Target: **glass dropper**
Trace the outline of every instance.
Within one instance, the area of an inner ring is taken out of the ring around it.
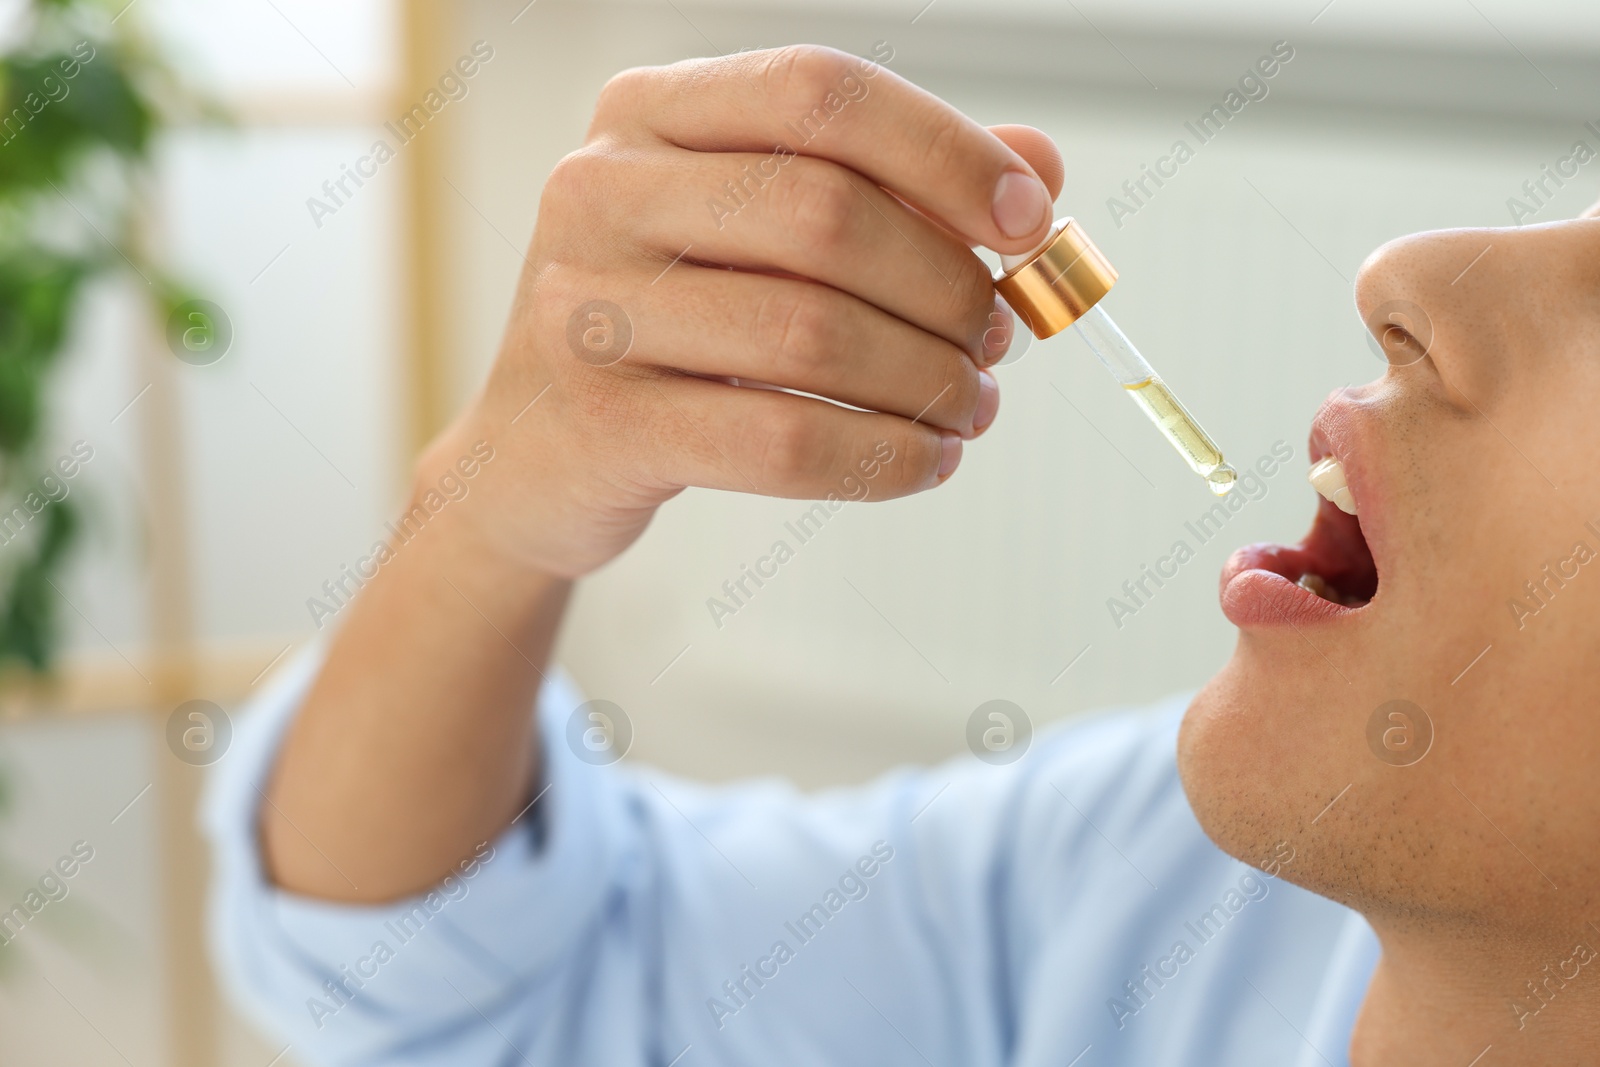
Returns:
[[[1074,219],[1059,220],[1041,246],[1024,255],[1003,255],[996,289],[1037,338],[1045,339],[1073,325],[1102,365],[1124,388],[1190,467],[1205,480],[1214,494],[1224,495],[1232,488],[1238,476],[1216,445],[1100,304],[1119,275]]]

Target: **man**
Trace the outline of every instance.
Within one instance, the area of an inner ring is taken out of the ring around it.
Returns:
[[[623,73],[603,91],[587,143],[551,174],[503,349],[484,391],[418,463],[413,500],[426,534],[390,547],[324,655],[297,664],[243,727],[208,808],[220,863],[214,929],[225,968],[243,1000],[311,1062],[349,1064],[1341,1064],[1574,1063],[1599,1049],[1600,726],[1592,697],[1600,677],[1600,483],[1592,409],[1600,400],[1600,221],[1417,235],[1379,249],[1359,274],[1356,301],[1391,357],[1383,379],[1334,394],[1312,428],[1320,511],[1305,543],[1243,548],[1224,571],[1223,608],[1242,631],[1236,655],[1197,698],[1046,733],[1010,768],[958,763],[812,798],[772,785],[709,789],[583,761],[579,697],[545,667],[570,584],[639,537],[655,509],[687,485],[817,499],[871,467],[879,497],[938,486],[997,412],[993,375],[1012,328],[970,243],[1023,253],[1046,234],[1063,167],[1049,139],[1026,127],[983,128],[889,72],[831,50],[799,47]],[[443,507],[439,487],[470,476],[473,492]],[[540,418],[512,420],[536,396]]]

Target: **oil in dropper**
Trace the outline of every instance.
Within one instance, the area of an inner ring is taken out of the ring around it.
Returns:
[[[1205,478],[1211,491],[1218,496],[1226,495],[1233,487],[1237,479],[1237,470],[1226,462],[1221,452],[1209,436],[1160,378],[1153,377],[1140,384],[1125,386],[1144,412],[1157,426],[1193,470]]]
[[[1097,302],[1073,324],[1102,364],[1118,381],[1177,451],[1191,469],[1204,478],[1213,493],[1220,496],[1230,491],[1237,479],[1237,472],[1225,459],[1220,449],[1117,326],[1101,304]]]
[[[1037,338],[1045,339],[1073,324],[1101,363],[1112,374],[1189,465],[1218,497],[1229,492],[1237,480],[1237,471],[1227,463],[1218,447],[1100,305],[1118,278],[1117,272],[1075,221],[1068,217],[1055,223],[1044,243],[1028,254],[1001,256],[1002,276],[995,280],[996,289]]]

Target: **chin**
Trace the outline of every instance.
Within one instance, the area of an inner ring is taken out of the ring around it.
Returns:
[[[1263,736],[1280,732],[1272,725],[1276,716],[1262,707],[1261,693],[1252,694],[1250,686],[1240,677],[1237,652],[1233,660],[1201,689],[1186,710],[1178,736],[1177,757],[1180,780],[1201,828],[1220,849],[1245,862],[1254,864],[1257,857],[1267,855],[1282,836],[1270,799],[1272,787],[1260,779],[1262,771],[1272,769],[1262,742]]]
[[[1193,699],[1180,726],[1177,756],[1181,782],[1201,828],[1218,847],[1239,860],[1336,899],[1346,898],[1336,872],[1346,866],[1339,850],[1329,850],[1331,824],[1343,822],[1348,794],[1324,815],[1323,810],[1357,771],[1343,725],[1349,722],[1349,712],[1320,681],[1317,664],[1306,662],[1288,642],[1243,634],[1232,659]],[[1287,850],[1295,856],[1291,863],[1280,863]],[[1282,870],[1272,871],[1275,857]]]

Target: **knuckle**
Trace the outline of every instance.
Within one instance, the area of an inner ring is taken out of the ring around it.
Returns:
[[[654,80],[657,74],[656,68],[644,67],[634,67],[622,71],[612,76],[602,87],[598,96],[593,123],[598,126],[631,113],[638,101]]]
[[[920,422],[931,427],[938,427],[964,433],[971,429],[980,398],[979,373],[967,354],[948,348],[937,360],[940,371],[935,377],[932,373],[917,387],[921,396],[907,395],[910,408],[921,410]]]
[[[910,433],[885,443],[874,455],[881,460],[876,493],[882,499],[904,496],[928,485],[936,478],[942,455],[942,435],[931,428],[913,427]]]
[[[891,429],[882,436],[875,438],[871,450],[858,457],[855,466],[861,478],[872,487],[864,500],[885,500],[903,497],[927,487],[936,479],[942,455],[942,434],[929,426],[916,425]]]
[[[542,344],[556,340],[558,331],[566,329],[566,317],[582,300],[582,284],[573,268],[561,262],[549,262],[539,274],[539,293],[517,293],[520,309],[514,309],[514,315],[521,309],[525,315],[523,320]]]
[[[995,293],[993,279],[988,267],[971,253],[957,257],[956,269],[951,274],[952,289],[951,306],[958,314],[958,327],[962,338],[969,342],[977,342],[992,324],[991,317],[995,310]]]
[[[568,264],[552,260],[544,264],[539,277],[537,294],[520,291],[512,314],[533,333],[536,352],[565,353],[564,333],[570,313],[589,297],[589,277]],[[566,362],[558,358],[549,362],[560,363]]]
[[[781,377],[794,381],[810,382],[830,366],[835,350],[834,319],[820,294],[808,289],[784,289],[767,295],[758,311],[756,326],[757,351],[770,354]]]
[[[964,353],[952,353],[950,381],[951,389],[945,395],[945,410],[953,416],[948,428],[965,430],[971,428],[981,395],[979,371]]]
[[[600,170],[605,166],[602,151],[592,146],[586,146],[568,154],[558,161],[547,177],[541,197],[541,216],[547,206],[558,211],[563,204],[584,203],[595,189]]]
[[[928,175],[944,175],[959,171],[963,164],[970,165],[968,154],[963,152],[966,129],[965,119],[955,112],[940,108],[931,115],[922,134],[923,145],[921,155],[922,173]]]
[[[628,309],[613,299],[621,296],[608,272],[593,270],[558,257],[541,259],[536,292],[520,291],[513,314],[518,345],[504,349],[509,352],[519,351],[563,377],[594,375],[613,376],[628,369],[620,365],[633,346],[633,323]]]
[[[769,100],[777,107],[808,110],[823,99],[847,73],[848,58],[837,50],[820,45],[800,44],[775,49],[769,56],[763,74],[763,89]]]
[[[827,165],[801,167],[791,175],[792,180],[785,184],[783,196],[776,198],[777,222],[802,243],[824,253],[837,250],[848,240],[859,224],[859,195],[846,178]]]
[[[967,252],[956,257],[955,269],[952,274],[953,297],[962,311],[976,320],[984,320],[994,309],[994,281],[989,269],[976,255]]]
[[[804,411],[784,413],[765,421],[765,439],[762,443],[760,466],[762,485],[790,486],[808,482],[825,467],[830,457],[830,443],[815,421]]]
[[[944,436],[935,432],[917,434],[906,443],[906,460],[902,472],[907,493],[931,485],[937,480],[944,453]]]

